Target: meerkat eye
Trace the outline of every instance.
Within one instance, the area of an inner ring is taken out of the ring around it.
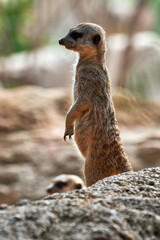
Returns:
[[[66,184],[68,183],[60,181],[56,183],[55,186],[56,187],[60,189],[68,185]]]
[[[73,31],[73,33],[72,31],[70,35],[74,40],[78,40],[76,39],[79,38],[83,36],[83,34],[79,32]]]
[[[99,41],[100,43],[101,37],[99,34],[96,34],[93,38],[93,43],[96,45],[98,45]]]

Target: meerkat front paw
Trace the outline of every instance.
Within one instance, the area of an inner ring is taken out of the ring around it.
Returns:
[[[69,140],[73,139],[72,138],[73,133],[74,135],[74,131],[73,126],[69,126],[71,127],[67,127],[65,131],[64,137],[64,141],[66,141],[67,136],[69,136]]]

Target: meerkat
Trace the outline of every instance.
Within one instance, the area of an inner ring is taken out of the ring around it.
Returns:
[[[84,188],[85,186],[83,180],[79,177],[75,175],[66,174],[62,174],[52,179],[52,183],[47,187],[46,192],[49,194],[58,193],[62,193],[75,190],[78,189]]]
[[[105,31],[98,25],[90,23],[82,23],[77,26],[70,29],[69,33],[63,38],[59,42],[60,45],[64,45],[68,49],[79,53],[79,59],[76,68],[76,75],[74,83],[74,91],[73,93],[74,101],[67,114],[65,128],[64,139],[65,141],[68,135],[70,140],[73,134],[75,134],[75,141],[82,155],[85,159],[84,170],[84,174],[86,186],[89,186],[95,183],[100,179],[132,170],[131,165],[124,151],[121,141],[120,134],[115,115],[115,111],[112,100],[110,85],[110,80],[108,76],[105,57],[106,51]]]

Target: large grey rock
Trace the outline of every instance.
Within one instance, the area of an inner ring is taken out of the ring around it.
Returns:
[[[160,168],[158,168],[146,169],[139,172],[131,172],[107,178],[100,181],[96,184],[89,188],[63,194],[53,194],[52,196],[36,202],[29,202],[25,201],[20,203],[15,206],[0,206],[0,239],[11,240],[59,240],[63,239],[66,240],[119,240],[160,240]]]

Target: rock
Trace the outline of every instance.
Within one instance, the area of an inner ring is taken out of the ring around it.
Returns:
[[[160,131],[158,127],[157,128],[147,127],[146,125],[146,128],[142,127],[138,127],[133,129],[122,129],[121,134],[122,139],[125,150],[128,156],[128,157],[132,163],[134,170],[138,170],[142,169],[146,167],[153,167],[160,166]]]
[[[0,239],[11,240],[30,240],[34,239],[43,240],[57,240],[61,239],[68,240],[86,240],[90,239],[95,240],[111,240],[109,239],[120,240],[124,239],[133,240],[138,240],[142,239],[149,240],[160,240],[160,206],[159,202],[160,194],[160,168],[158,168],[147,169],[137,172],[130,172],[110,177],[102,180],[87,189],[77,190],[73,192],[61,194],[54,194],[47,198],[34,202],[29,202],[25,205],[19,206],[10,206],[0,209]],[[154,182],[154,185],[150,185],[148,181]]]
[[[6,87],[12,87],[24,85],[29,84],[33,85],[37,85],[45,87],[63,87],[70,86],[72,82],[71,74],[70,73],[70,69],[72,69],[72,64],[75,58],[72,54],[66,54],[67,50],[64,49],[59,46],[45,46],[45,47],[35,50],[31,52],[24,52],[16,54],[13,54],[8,57],[4,58],[4,57],[0,58],[0,77],[2,84]]]
[[[160,157],[159,159],[160,153],[160,147],[159,142],[158,140],[156,145],[156,141],[152,140],[153,141],[144,142],[146,143],[141,144],[137,150],[137,157],[147,166],[145,167],[150,167],[150,165],[155,166],[155,167],[160,165]]]
[[[64,89],[55,90],[51,89],[46,90],[40,87],[33,87],[29,86],[27,87],[20,87],[13,90],[6,90],[1,92],[0,97],[0,132],[7,132],[25,130],[29,130],[40,127],[42,128],[47,126],[56,124],[57,125],[59,121],[62,122],[62,116],[68,107],[70,98],[70,93]]]

